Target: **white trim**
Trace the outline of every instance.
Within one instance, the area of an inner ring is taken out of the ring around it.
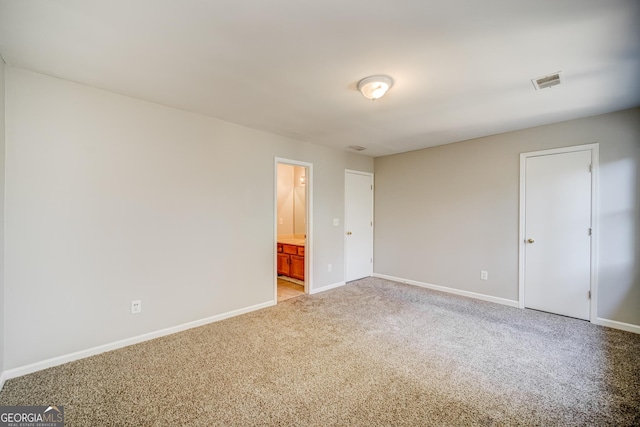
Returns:
[[[1,392],[7,379],[8,379],[4,371],[0,374],[0,392]]]
[[[598,325],[612,328],[630,332],[640,334],[640,326],[611,320],[607,319],[600,318],[596,318],[592,323]]]
[[[206,318],[163,329],[129,338],[64,355],[52,358],[4,371],[1,378],[3,385],[5,380],[14,378],[36,372],[45,369],[92,356],[109,351],[114,350],[172,334],[244,314],[272,306],[276,304],[275,300],[235,310]]]
[[[347,169],[345,169],[345,173],[351,173],[358,174],[366,176],[370,176],[373,177],[375,173],[371,172],[362,171]]]
[[[315,294],[333,289],[346,285],[346,282],[343,281],[328,285],[315,289],[310,292],[310,294]]]
[[[468,297],[496,303],[516,308],[518,308],[518,301],[501,298],[447,287],[400,278],[392,276],[374,273],[373,277],[375,277],[416,286]],[[590,323],[602,326],[634,333],[640,334],[640,326],[601,318],[597,318]]]
[[[366,176],[371,178],[372,191],[371,220],[373,224],[375,220],[375,210],[374,173],[370,172],[360,171],[348,169],[345,169],[344,194],[344,208],[343,231],[343,248],[344,252],[343,261],[344,262],[343,277],[346,284],[347,280],[347,267],[348,263],[347,254],[347,236],[346,232],[347,220],[347,199],[346,178],[348,173]],[[373,275],[374,267],[374,226],[372,224],[371,231],[371,239],[372,243],[371,252],[371,264],[370,275]]]
[[[598,281],[599,233],[598,221],[599,217],[599,143],[590,144],[592,152],[592,209],[591,226],[592,230],[591,241],[591,297],[590,320],[593,324],[598,318],[597,310],[598,306]]]
[[[526,205],[525,200],[525,187],[526,165],[526,156],[522,153],[520,155],[520,165],[519,169],[520,173],[519,180],[519,217],[518,246],[518,257],[519,261],[518,272],[518,308],[524,309],[524,293],[525,271],[525,255],[524,251],[525,229],[525,209]]]
[[[313,163],[306,162],[278,157],[274,157],[274,243],[273,247],[274,255],[273,267],[274,283],[274,301],[277,301],[277,257],[278,219],[277,168],[278,164],[284,164],[303,167],[307,168],[306,175],[306,219],[305,260],[305,274],[304,287],[305,293],[313,293],[313,265],[312,261],[313,253]]]
[[[422,282],[386,275],[374,273],[372,277],[380,278],[393,281],[411,285],[425,288],[448,293],[499,304],[517,308],[518,306],[518,301],[472,292],[439,285]]]
[[[526,159],[530,157],[542,156],[581,151],[591,151],[592,172],[591,173],[591,226],[592,230],[591,243],[591,286],[590,321],[596,324],[597,316],[597,308],[598,288],[597,284],[598,274],[597,256],[598,252],[598,216],[599,144],[597,143],[588,144],[524,153],[520,153],[520,183],[519,206],[519,241],[518,245],[519,249],[518,300],[518,308],[525,308],[524,294],[525,280],[525,208],[526,196],[525,192],[526,184]]]

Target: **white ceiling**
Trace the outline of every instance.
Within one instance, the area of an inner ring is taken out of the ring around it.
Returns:
[[[636,0],[457,0],[441,1],[417,0],[65,0],[0,0],[0,52],[8,64],[314,143],[345,149],[351,144],[367,147],[363,154],[379,156],[633,107],[640,105],[640,2]],[[379,101],[367,101],[356,89],[357,81],[372,74],[387,74],[395,80],[395,86]],[[566,84],[536,92],[530,79],[563,70]]]

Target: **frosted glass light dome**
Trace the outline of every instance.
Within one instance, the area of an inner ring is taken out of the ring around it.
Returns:
[[[358,90],[362,93],[365,98],[372,100],[376,100],[383,96],[393,85],[393,81],[390,77],[386,76],[372,76],[361,80],[358,84]]]

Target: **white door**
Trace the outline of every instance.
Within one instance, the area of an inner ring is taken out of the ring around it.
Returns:
[[[524,303],[525,307],[587,320],[590,318],[591,262],[591,238],[592,176],[591,172],[592,150],[585,150],[525,158],[525,212],[524,251],[525,258],[524,273]]]
[[[350,281],[373,275],[373,175],[369,173],[352,171],[346,171],[345,178],[345,281]]]

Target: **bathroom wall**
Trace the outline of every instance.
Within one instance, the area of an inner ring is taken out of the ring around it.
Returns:
[[[304,167],[285,164],[278,164],[278,177],[277,181],[278,195],[278,235],[306,235],[306,168]]]
[[[278,221],[278,235],[290,235],[294,234],[294,211],[293,207],[294,187],[294,169],[292,165],[284,164],[278,164],[277,171],[277,193],[278,207],[277,211]]]
[[[299,166],[294,166],[294,177],[293,200],[294,205],[293,209],[294,213],[294,234],[299,236],[306,235],[306,168]]]

